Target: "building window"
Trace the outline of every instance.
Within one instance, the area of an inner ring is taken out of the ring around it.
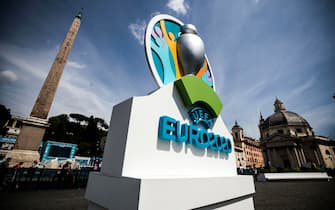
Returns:
[[[279,134],[283,134],[284,133],[282,129],[281,129],[276,132]]]
[[[12,126],[14,122],[14,120],[12,119],[10,119],[7,124],[8,127],[12,127]]]
[[[326,155],[330,155],[330,154],[329,150],[327,150],[325,151]]]
[[[17,128],[21,128],[22,126],[22,122],[21,121],[17,121],[15,127]]]
[[[298,133],[302,133],[302,129],[301,128],[297,128],[296,131]]]

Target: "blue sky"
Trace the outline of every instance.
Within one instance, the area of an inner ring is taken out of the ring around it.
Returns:
[[[74,1],[2,0],[0,4],[0,104],[6,105],[14,115],[28,116],[44,80],[56,55],[58,49],[76,13],[83,7],[84,11],[82,23],[67,63],[49,116],[65,113],[79,113],[101,117],[109,122],[113,105],[132,96],[145,95],[157,88],[146,61],[143,43],[145,24],[156,14],[171,14],[186,23],[194,24],[205,43],[206,53],[215,76],[216,88],[224,104],[222,116],[227,126],[231,129],[236,119],[245,130],[245,134],[255,138],[259,138],[258,123],[260,110],[265,118],[273,113],[273,103],[276,96],[283,101],[288,110],[298,113],[308,120],[316,133],[335,138],[335,101],[332,97],[335,91],[335,3],[330,0],[229,0],[191,1],[185,0],[153,1],[117,0],[109,1]]]

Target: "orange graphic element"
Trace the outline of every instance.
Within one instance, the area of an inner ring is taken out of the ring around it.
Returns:
[[[167,33],[164,20],[160,20],[161,29],[167,43],[171,52],[174,61],[176,72],[176,79],[178,80],[182,76],[181,72],[179,68],[179,64],[177,56],[177,44],[173,33],[171,32]]]
[[[207,61],[205,57],[204,62],[203,68],[202,66],[196,75],[196,77],[201,78],[206,71],[207,69]]]

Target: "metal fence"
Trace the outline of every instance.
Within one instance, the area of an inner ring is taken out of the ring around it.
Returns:
[[[89,172],[94,170],[91,168],[82,168],[79,170],[75,170],[65,171],[61,169],[51,169],[29,168],[22,168],[18,169],[10,168],[0,168],[0,180],[1,190],[11,191],[12,190],[22,190],[45,189],[52,189],[79,188],[85,188],[87,183]]]
[[[246,169],[242,168],[237,168],[237,174],[240,175],[255,175],[259,172],[257,171],[259,170],[250,168]]]

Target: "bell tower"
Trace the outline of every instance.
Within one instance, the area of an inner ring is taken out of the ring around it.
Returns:
[[[243,134],[243,128],[241,127],[240,126],[237,122],[236,120],[235,123],[235,124],[232,129],[232,134],[235,141],[242,141],[243,137],[244,137]]]

